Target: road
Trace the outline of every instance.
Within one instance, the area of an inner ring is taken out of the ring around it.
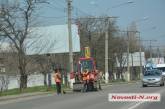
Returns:
[[[102,91],[85,93],[71,93],[63,95],[59,95],[59,96],[55,94],[46,95],[30,97],[26,98],[20,98],[16,100],[12,100],[1,102],[0,103],[0,109],[164,109],[165,105],[165,87],[150,87],[142,88],[140,83],[133,83],[129,84],[117,84],[109,86],[104,86]],[[109,102],[108,99],[108,93],[160,93],[161,95],[161,101],[159,102]]]

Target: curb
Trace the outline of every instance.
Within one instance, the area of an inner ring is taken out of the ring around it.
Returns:
[[[111,82],[107,84],[104,83],[100,85],[104,86],[111,85],[124,84],[131,84],[139,82],[137,81],[133,81],[129,82]]]
[[[33,93],[25,93],[17,95],[13,95],[5,96],[0,97],[0,102],[3,101],[11,100],[21,98],[35,96],[46,95],[47,94],[51,94],[54,92],[35,92]],[[134,81],[130,82],[113,82],[106,84],[101,84],[101,86],[108,86],[109,85],[110,86],[120,84],[131,84],[139,82],[137,81]],[[65,94],[69,93],[73,93],[72,89],[65,89],[64,91],[67,93]]]
[[[42,95],[51,94],[51,92],[36,92],[34,93],[26,93],[17,95],[13,95],[5,96],[0,97],[0,102],[3,101],[11,100],[21,98],[27,97],[36,96]]]
[[[55,93],[51,91],[49,92],[39,92],[29,93],[25,93],[16,95],[12,95],[4,96],[0,97],[0,102],[3,101],[11,100],[21,98],[31,97],[34,96],[38,96],[50,94],[51,94]],[[70,89],[63,90],[67,93],[72,93],[72,90],[71,89]]]

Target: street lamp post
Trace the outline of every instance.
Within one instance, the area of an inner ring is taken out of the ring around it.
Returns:
[[[127,39],[128,37],[127,46],[127,81],[130,81],[130,71],[129,58],[129,53],[130,51],[129,48],[130,50],[129,45],[129,40],[130,36],[129,38],[129,32],[127,27]]]
[[[106,29],[107,29],[105,33],[105,83],[108,83],[109,81],[109,76],[108,69],[109,71],[108,66],[108,34],[109,22],[109,18],[105,19],[107,20],[107,25]],[[128,4],[135,3],[132,1],[128,1],[123,3],[113,7],[114,8],[120,7],[120,6]],[[108,12],[110,8],[109,8],[105,11]],[[129,53],[129,49],[127,49],[128,51]],[[128,45],[129,47],[129,42]],[[128,58],[127,57],[127,59],[128,59]]]
[[[109,18],[105,19],[107,20],[107,28],[105,29],[107,29],[105,33],[105,83],[108,83],[109,82],[109,78],[108,67],[108,34],[109,22]]]
[[[142,63],[142,59],[141,52],[142,52],[141,47],[141,43],[140,32],[139,31],[135,31],[139,34],[139,50],[140,62],[140,79],[142,79],[143,73]]]
[[[51,57],[49,56],[51,56],[48,52],[46,55],[48,58],[48,90],[50,90],[51,86],[51,63],[50,60],[51,62]]]
[[[69,67],[70,65],[69,69],[70,67],[70,72],[73,72],[73,54],[72,41],[72,30],[71,21],[72,23],[71,18],[71,11],[72,9],[71,4],[72,0],[67,0],[68,10],[68,29],[69,43]]]
[[[140,34],[139,35],[139,57],[140,63],[139,61],[140,65],[140,68],[139,66],[140,70],[140,77],[141,79],[143,74],[142,69],[142,60],[141,51],[142,53],[141,48],[141,43],[140,32],[138,31],[128,31],[127,29],[127,35],[128,39],[127,44],[127,78],[129,82],[130,80],[130,67],[129,60],[130,46],[129,48],[130,44],[129,43],[130,39],[129,41],[130,38],[129,33],[131,32]]]

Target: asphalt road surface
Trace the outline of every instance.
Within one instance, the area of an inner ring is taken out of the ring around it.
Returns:
[[[165,86],[163,87],[150,87],[142,88],[140,83],[133,83],[129,84],[117,84],[109,86],[104,86],[102,91],[95,92],[81,93],[70,93],[63,95],[58,95],[54,94],[38,96],[24,98],[20,98],[15,100],[3,101],[0,102],[0,109],[165,109]],[[108,94],[110,93],[160,93],[161,95],[161,101],[159,102],[109,102],[108,99]]]

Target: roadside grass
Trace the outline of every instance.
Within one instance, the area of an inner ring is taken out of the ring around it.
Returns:
[[[22,91],[21,92],[19,88],[17,88],[8,90],[1,92],[0,93],[0,98],[2,96],[17,95],[27,93],[42,92],[51,92],[49,93],[57,91],[56,90],[56,89],[55,85],[53,85],[49,88],[45,86],[41,86],[29,87],[25,89]],[[62,89],[68,89],[68,88],[62,85]]]

